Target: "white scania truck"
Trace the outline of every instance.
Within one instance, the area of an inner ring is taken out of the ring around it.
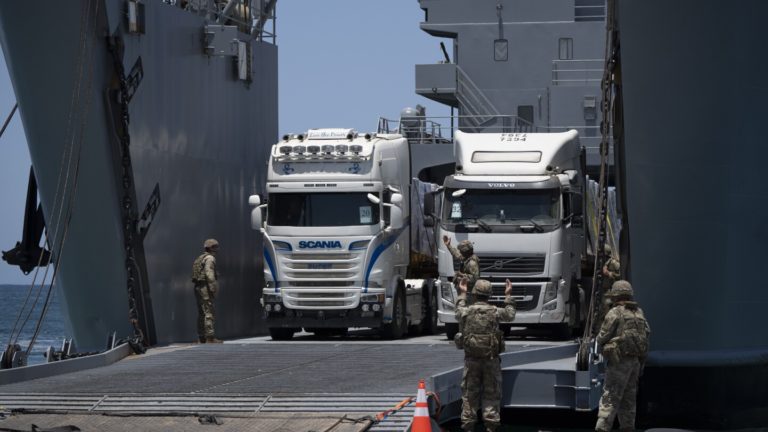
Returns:
[[[259,195],[250,196],[253,228],[263,233],[264,243],[263,255],[265,283],[262,298],[266,324],[273,339],[290,339],[300,328],[319,334],[343,334],[351,327],[376,327],[386,338],[399,338],[407,332],[434,332],[437,325],[437,290],[432,283],[437,276],[434,237],[431,250],[415,232],[425,232],[421,208],[411,211],[414,201],[418,208],[425,190],[436,189],[435,185],[411,182],[409,143],[402,136],[393,134],[360,134],[348,129],[314,129],[305,134],[285,136],[281,142],[273,146],[268,167],[266,203]]]
[[[549,328],[563,337],[581,326],[584,315],[584,293],[579,286],[585,254],[585,236],[583,212],[584,182],[580,166],[581,151],[576,130],[562,133],[470,133],[456,132],[454,144],[456,172],[445,179],[442,208],[439,215],[440,237],[448,236],[453,246],[468,238],[474,245],[474,253],[479,257],[480,277],[489,280],[493,287],[492,303],[502,304],[505,279],[513,281],[513,295],[518,306],[514,326]],[[439,253],[440,296],[439,319],[446,324],[447,337],[452,338],[458,329],[454,314],[456,292],[453,286],[454,273],[460,266],[441,242]]]

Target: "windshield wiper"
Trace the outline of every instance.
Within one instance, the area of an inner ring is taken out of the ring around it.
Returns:
[[[483,221],[479,219],[476,219],[476,223],[481,227],[487,232],[492,232],[492,228],[486,223]]]
[[[463,221],[472,221],[474,222],[481,228],[486,232],[491,232],[493,231],[492,227],[483,221],[477,218],[469,217],[463,219],[462,223],[457,223],[457,225],[461,225],[465,227],[467,226],[465,222]]]
[[[536,231],[539,232],[544,232],[544,229],[542,225],[538,223],[531,219],[527,219],[526,222],[530,222],[533,226],[524,225],[520,225],[521,230],[532,228]]]

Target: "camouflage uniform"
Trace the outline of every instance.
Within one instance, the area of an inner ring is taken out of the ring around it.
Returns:
[[[192,279],[195,286],[195,292],[198,308],[198,320],[197,324],[199,341],[203,342],[215,338],[214,325],[214,315],[215,317],[214,302],[215,296],[218,291],[218,275],[216,269],[216,259],[214,255],[207,251],[196,258],[193,264]]]
[[[461,270],[455,274],[455,280],[464,277],[469,278],[468,286],[471,291],[475,283],[479,278],[479,258],[471,252],[473,252],[472,242],[464,240],[459,243],[458,249],[449,244],[445,245],[454,258],[462,261]]]
[[[634,301],[627,300],[632,298],[631,295],[625,299],[615,298],[617,304],[607,313],[597,338],[597,343],[607,360],[603,395],[600,400],[597,423],[595,427],[595,431],[608,431],[612,429],[614,420],[618,415],[621,431],[634,431],[638,381],[644,366],[650,329],[642,311]],[[611,292],[616,292],[618,286],[625,285],[631,287],[627,281],[617,281]]]
[[[616,281],[621,279],[620,268],[620,261],[612,257],[609,257],[603,268],[607,271],[608,275],[603,274],[602,287],[603,300],[598,322],[602,322],[611,307],[610,300],[607,295],[614,283]],[[611,249],[607,245],[605,253],[610,254]]]
[[[478,409],[482,408],[482,418],[487,430],[494,431],[499,427],[500,421],[499,411],[501,395],[501,369],[499,353],[503,351],[503,334],[498,327],[498,321],[512,321],[515,316],[514,300],[509,295],[505,300],[505,308],[498,308],[487,303],[487,298],[491,292],[490,282],[479,279],[473,291],[477,301],[468,307],[465,294],[460,295],[456,305],[456,318],[465,332],[462,337],[465,354],[465,361],[461,385],[462,391],[462,409],[461,418],[462,426],[465,431],[474,431]],[[468,339],[475,336],[477,341],[486,341],[490,344],[487,355],[481,356],[474,355],[468,346]],[[494,335],[472,333],[474,328],[494,328]],[[479,292],[484,291],[484,295],[477,297]]]

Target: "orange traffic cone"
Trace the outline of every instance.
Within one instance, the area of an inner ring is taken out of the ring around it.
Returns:
[[[411,427],[411,432],[431,432],[432,430],[426,396],[425,383],[423,379],[421,379],[418,386],[418,390],[414,415]]]

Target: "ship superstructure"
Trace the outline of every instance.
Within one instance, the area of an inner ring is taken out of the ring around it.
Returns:
[[[228,313],[218,315],[216,332],[221,338],[255,333],[259,325],[260,274],[249,252],[258,242],[249,227],[247,197],[261,190],[268,148],[277,136],[277,50],[271,30],[275,1],[196,1],[184,2],[103,0],[47,3],[45,13],[33,13],[23,1],[0,3],[0,38],[20,110],[47,225],[48,240],[56,268],[56,286],[61,292],[71,331],[79,349],[100,349],[112,331],[123,337],[139,330],[149,343],[191,340],[195,337],[196,306],[190,279],[190,264],[202,249],[202,241],[212,236],[220,241],[219,268],[222,289],[217,304]]]
[[[420,28],[431,35],[452,39],[452,49],[444,49],[445,60],[437,64],[416,65],[416,93],[454,108],[458,117],[455,126],[466,132],[562,132],[572,129],[578,130],[581,142],[587,149],[587,163],[593,174],[599,166],[601,76],[604,59],[605,0],[557,0],[544,2],[509,0],[470,2],[459,0],[420,0],[419,4],[426,14]]]

